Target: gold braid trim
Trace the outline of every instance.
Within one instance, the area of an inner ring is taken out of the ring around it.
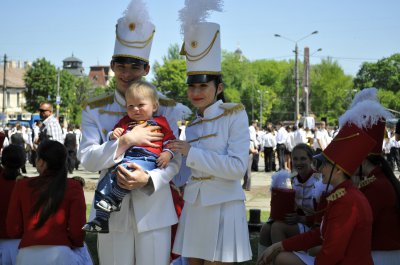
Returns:
[[[376,177],[374,176],[372,176],[364,180],[360,181],[359,186],[358,184],[359,189],[360,189],[367,186],[372,183],[376,180]]]
[[[219,29],[215,34],[211,42],[205,50],[198,54],[189,54],[186,50],[186,49],[181,50],[181,55],[186,55],[186,59],[191,62],[194,61],[198,61],[205,57],[211,50],[219,34]],[[185,54],[182,54],[183,53]]]
[[[97,111],[101,114],[105,114],[114,115],[121,116],[126,114],[126,112],[118,112],[110,111],[102,109],[100,109]]]
[[[343,188],[341,188],[335,191],[335,192],[331,194],[326,198],[328,202],[332,202],[342,197],[346,194],[346,190]]]
[[[154,29],[153,31],[148,38],[142,41],[131,41],[121,38],[118,33],[118,26],[117,24],[116,31],[116,37],[119,42],[123,45],[130,48],[142,49],[142,48],[146,47],[153,38],[155,31]]]
[[[172,106],[176,106],[176,102],[172,99],[159,99],[159,104],[162,106],[168,106],[168,107]]]
[[[209,119],[205,119],[195,122],[188,124],[187,127],[190,127],[195,125],[200,124],[204,122],[208,122],[216,120],[225,116],[227,116],[237,112],[245,109],[244,105],[242,104],[237,104],[230,108],[226,108],[223,113],[213,118]],[[221,108],[224,108],[224,106],[221,106]]]
[[[350,135],[346,137],[342,137],[340,138],[336,137],[331,141],[339,141],[349,139],[356,137],[360,135],[359,133],[355,133],[355,134]]]
[[[204,139],[217,136],[217,134],[216,133],[208,135],[207,135],[197,138],[193,139],[187,142],[190,143],[201,140],[202,139]]]
[[[114,93],[106,93],[108,94],[104,94],[89,100],[83,103],[83,107],[89,106],[91,109],[107,105],[113,103],[114,99]]]

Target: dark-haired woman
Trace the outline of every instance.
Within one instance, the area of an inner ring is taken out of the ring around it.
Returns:
[[[372,211],[374,220],[372,230],[372,256],[374,260],[374,264],[380,265],[381,264],[389,265],[400,264],[400,182],[395,176],[387,161],[380,155],[371,155],[364,160],[360,169],[361,179],[359,183],[359,188],[369,201]]]
[[[66,163],[67,153],[65,148],[60,142],[48,140],[41,143],[38,148],[36,166],[39,176],[32,178],[27,178],[17,182],[13,191],[7,217],[7,232],[10,237],[21,238],[17,260],[17,264],[41,265],[52,264],[91,264],[89,255],[83,245],[85,233],[80,229],[86,221],[86,206],[81,182],[71,179],[67,179],[67,172]]]
[[[21,146],[11,144],[3,149],[1,160],[2,167],[0,167],[0,264],[15,264],[15,260],[17,253],[20,239],[10,239],[6,232],[6,218],[12,192],[17,181],[18,180],[24,178],[21,174],[21,168],[24,164],[25,166],[26,158],[25,152]]]

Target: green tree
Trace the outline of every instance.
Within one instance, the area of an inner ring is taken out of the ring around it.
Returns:
[[[24,81],[27,88],[26,92],[25,90],[26,105],[25,109],[31,112],[36,112],[41,102],[47,101],[49,97],[53,99],[52,102],[55,103],[55,99],[57,82],[57,71],[54,65],[47,61],[44,57],[33,62],[32,67],[27,70],[24,77]]]
[[[383,89],[391,91],[396,92],[400,91],[400,53],[396,53],[386,58],[379,60],[375,63],[369,63],[367,62],[363,63],[354,80],[354,85],[356,89],[361,89],[371,87],[375,87],[379,89]]]
[[[310,96],[312,112],[317,116],[317,120],[323,117],[328,117],[328,123],[332,125],[336,124],[339,116],[344,113],[350,103],[353,89],[353,81],[351,76],[345,75],[343,70],[336,61],[329,58],[327,59],[323,59],[320,64],[312,66],[310,75],[311,85],[311,92]]]
[[[186,78],[186,63],[179,54],[178,44],[173,44],[169,49],[168,56],[163,57],[163,64],[156,62],[153,67],[154,71],[154,77],[152,82],[157,88],[161,92],[168,97],[189,106],[189,100],[188,102],[186,91],[187,91]]]

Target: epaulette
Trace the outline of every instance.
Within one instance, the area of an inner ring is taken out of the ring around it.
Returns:
[[[326,199],[327,201],[332,202],[342,197],[346,194],[346,192],[345,188],[341,188],[337,190],[333,193],[329,195]]]
[[[223,114],[228,115],[245,109],[244,105],[240,103],[224,103],[219,106],[226,111],[223,112],[225,113]]]
[[[172,99],[166,98],[159,98],[159,103],[161,106],[165,106],[169,107],[176,106],[176,102]]]
[[[223,113],[213,118],[209,119],[205,119],[195,122],[188,124],[187,127],[189,127],[206,122],[208,122],[216,120],[222,117],[230,115],[237,112],[245,109],[244,105],[240,103],[223,103],[218,107],[220,107],[225,110],[224,111]]]
[[[367,186],[376,180],[376,177],[374,176],[372,176],[364,180],[360,181],[359,185],[358,186],[359,190],[360,189]]]
[[[93,98],[89,99],[84,103],[83,107],[89,106],[91,109],[100,107],[113,103],[114,99],[114,92],[109,92]]]
[[[82,187],[85,187],[85,180],[81,177],[77,176],[73,176],[75,177],[70,178],[80,183]]]

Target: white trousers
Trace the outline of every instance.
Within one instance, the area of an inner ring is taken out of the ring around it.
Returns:
[[[171,246],[171,227],[166,227],[155,230],[139,233],[133,229],[122,232],[111,232],[107,234],[98,234],[98,254],[100,262],[100,265],[168,265],[169,263]]]

